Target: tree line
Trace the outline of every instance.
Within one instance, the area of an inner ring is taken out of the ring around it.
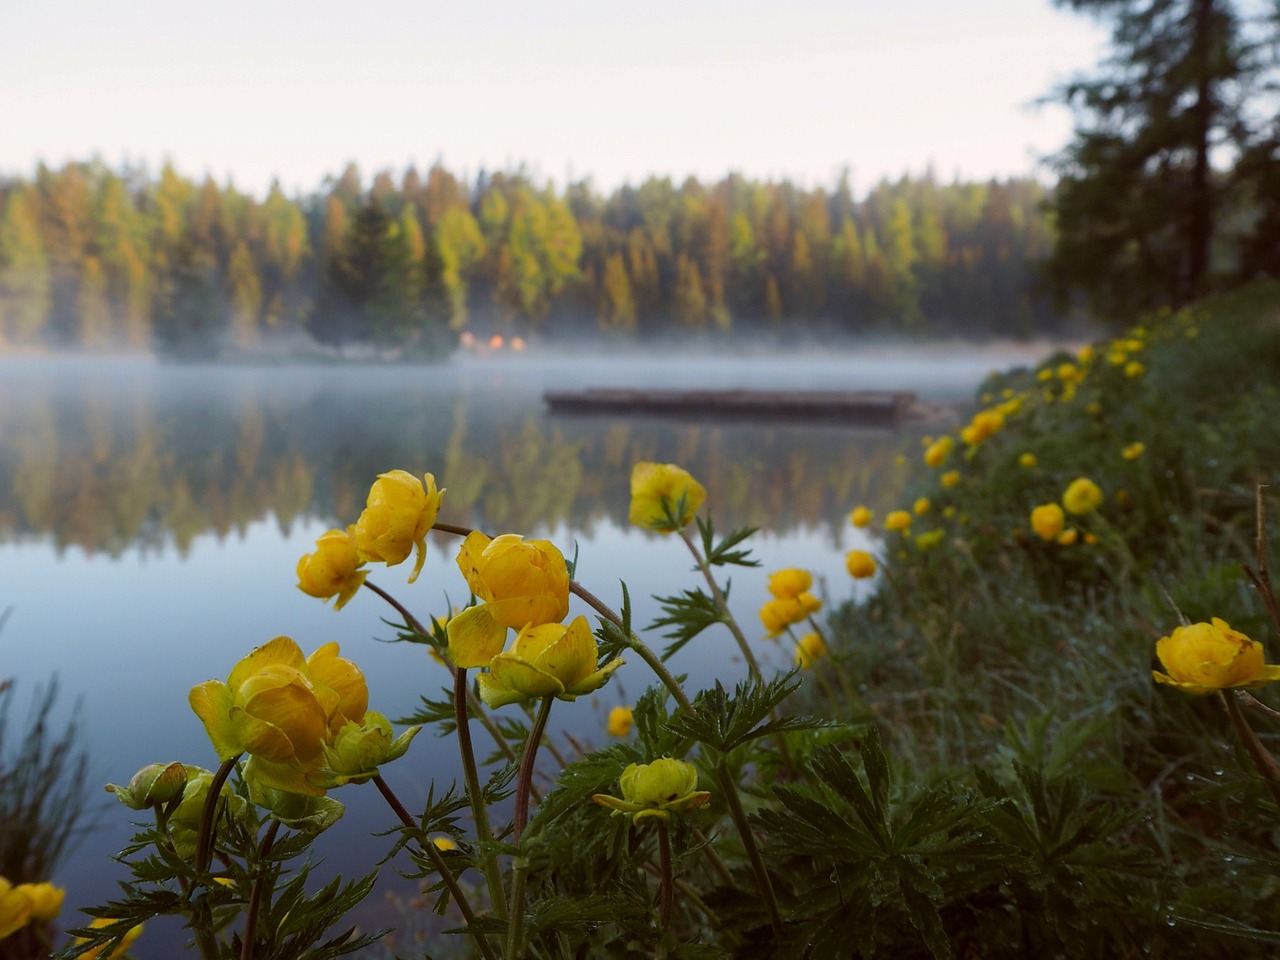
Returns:
[[[208,178],[196,183],[166,164],[155,177],[142,168],[111,169],[95,159],[0,182],[0,336],[5,344],[98,349],[145,349],[190,356],[254,349],[265,337],[305,332],[326,345],[369,344],[432,353],[452,347],[460,332],[581,336],[585,331],[634,337],[764,331],[783,336],[884,333],[1027,337],[1052,327],[1057,316],[1036,285],[1036,266],[1052,249],[1044,188],[1033,179],[941,184],[932,175],[881,182],[858,200],[846,174],[831,190],[729,176],[712,185],[655,178],[602,195],[585,180],[558,191],[518,170],[481,175],[466,183],[442,167],[378,173],[367,184],[352,164],[312,195],[289,199],[276,185],[261,199]]]

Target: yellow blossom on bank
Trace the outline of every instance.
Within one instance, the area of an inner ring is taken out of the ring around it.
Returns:
[[[1079,533],[1075,528],[1070,528],[1062,531],[1057,537],[1057,541],[1060,545],[1067,546],[1075,544],[1079,537]]]
[[[770,636],[776,636],[792,625],[802,621],[821,608],[823,602],[808,592],[793,597],[775,598],[765,603],[760,610],[761,621]]]
[[[939,466],[947,459],[954,447],[954,441],[951,436],[946,435],[929,445],[925,451],[923,457],[925,463],[933,468]]]
[[[980,443],[1004,427],[1005,423],[1005,415],[999,410],[983,410],[975,414],[968,425],[961,432],[961,438],[968,444],[972,446]]]
[[[808,571],[797,568],[786,568],[771,574],[768,581],[768,590],[776,598],[794,598],[807,591],[811,588],[813,581],[812,575]]]
[[[1124,376],[1131,379],[1140,377],[1145,374],[1146,368],[1140,361],[1129,361],[1124,368]]]
[[[1123,459],[1131,461],[1137,459],[1145,452],[1145,444],[1139,441],[1128,445],[1123,449],[1122,453]]]
[[[809,632],[800,637],[796,644],[795,663],[802,669],[809,669],[827,653],[827,647],[821,636],[815,632]]]
[[[78,960],[117,960],[124,956],[143,931],[143,924],[138,924],[128,929],[120,940],[117,946],[107,955],[102,952],[105,947],[96,947],[79,955]],[[92,919],[88,926],[96,929],[110,926],[120,921],[101,917]]]
[[[298,588],[310,596],[325,600],[336,596],[334,611],[340,610],[353,597],[367,577],[353,536],[348,530],[330,529],[316,540],[316,551],[300,558],[297,565]]]
[[[457,668],[485,667],[504,648],[507,630],[560,622],[568,613],[569,577],[563,555],[555,545],[545,540],[526,540],[516,534],[505,534],[492,539],[477,530],[465,538],[459,551],[457,564],[473,594],[483,602],[460,612],[450,619],[447,626],[449,658]]]
[[[684,469],[673,464],[639,462],[634,465],[630,481],[631,493],[629,520],[633,525],[663,533],[675,532],[688,524],[706,499],[706,489]]]
[[[1082,381],[1084,374],[1076,364],[1068,362],[1059,365],[1056,371],[1057,378],[1068,386],[1074,386]]]
[[[1049,503],[1035,507],[1030,513],[1030,524],[1036,535],[1045,540],[1055,540],[1063,530],[1065,519],[1062,508],[1056,503]]]
[[[931,503],[927,497],[921,497],[916,500],[913,505],[913,512],[918,516],[922,516],[930,511]]]
[[[1215,617],[1208,623],[1203,622],[1178,627],[1170,635],[1157,640],[1156,653],[1166,672],[1152,671],[1156,682],[1176,687],[1188,693],[1202,695],[1229,688],[1241,687],[1252,688],[1280,679],[1280,666],[1266,664],[1262,644],[1231,628],[1224,620]]]
[[[712,798],[708,791],[697,791],[698,773],[691,763],[664,757],[647,764],[630,764],[623,771],[619,779],[621,799],[605,794],[592,795],[595,802],[627,816],[637,823],[646,818],[668,819],[671,813],[689,812],[705,805]]]
[[[850,514],[850,521],[853,526],[859,528],[863,528],[869,525],[873,518],[873,512],[865,506],[859,505]]]
[[[885,519],[885,529],[893,531],[900,530],[904,530],[910,527],[913,518],[910,512],[903,510],[896,510],[889,513]]]
[[[634,716],[632,708],[622,705],[612,707],[608,715],[607,726],[608,735],[619,738],[628,736],[634,725]]]
[[[940,477],[940,483],[945,488],[949,488],[953,487],[959,483],[961,479],[960,471],[954,470],[943,473]]]
[[[437,491],[434,475],[426,473],[421,480],[404,470],[394,470],[379,476],[371,487],[365,508],[351,532],[361,559],[394,565],[402,562],[416,549],[415,564],[408,581],[415,582],[425,560],[426,535],[435,522],[444,491]]]
[[[1044,368],[1037,372],[1037,380],[1040,382],[1047,382],[1051,380],[1054,375],[1052,370],[1048,368]]]
[[[1096,483],[1087,478],[1081,477],[1072,481],[1067,488],[1062,497],[1062,504],[1069,513],[1076,515],[1083,515],[1091,512],[1099,507],[1103,501],[1104,497],[1103,493]]]
[[[855,549],[847,552],[846,557],[846,567],[849,574],[856,579],[866,579],[875,575],[877,568],[876,561],[872,554],[863,550]]]
[[[1024,452],[1019,456],[1018,461],[1019,466],[1026,469],[1031,469],[1037,467],[1037,458],[1034,453]]]
[[[568,624],[552,623],[525,627],[519,631],[510,649],[491,658],[488,672],[479,674],[477,681],[481,699],[491,708],[552,696],[569,701],[600,688],[624,661],[617,656],[598,668],[599,649],[585,617],[580,615]]]

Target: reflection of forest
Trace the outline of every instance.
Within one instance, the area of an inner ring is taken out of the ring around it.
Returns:
[[[273,515],[284,531],[301,517],[333,523],[355,520],[374,475],[394,467],[433,472],[447,492],[442,518],[491,530],[525,532],[560,524],[587,531],[599,520],[626,525],[629,468],[637,460],[655,459],[682,463],[711,490],[713,515],[721,528],[747,524],[774,531],[842,525],[855,501],[888,506],[901,490],[897,454],[918,444],[904,435],[859,433],[837,427],[670,424],[650,420],[545,418],[539,406],[485,393],[359,386],[349,371],[319,371],[302,390],[257,371],[226,371],[219,377],[173,372],[166,378],[115,379],[91,374],[12,380],[0,388],[0,539],[50,536],[59,548],[72,545],[116,555],[130,546],[175,544],[181,553],[202,532],[224,536]]]

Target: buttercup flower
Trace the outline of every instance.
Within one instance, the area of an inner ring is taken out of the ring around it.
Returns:
[[[924,496],[916,500],[913,505],[913,511],[917,516],[921,516],[927,513],[931,506],[930,500]]]
[[[491,708],[550,696],[569,701],[600,688],[624,661],[617,657],[598,667],[598,647],[585,617],[579,615],[567,625],[556,623],[527,626],[520,630],[510,650],[494,656],[489,664],[489,671],[478,676],[479,692],[482,700]]]
[[[896,510],[889,513],[885,519],[885,528],[892,531],[908,529],[912,522],[912,514],[904,510]]]
[[[928,446],[923,455],[924,462],[931,467],[936,467],[941,465],[951,453],[954,446],[954,440],[950,435],[945,435]]]
[[[1018,465],[1026,469],[1031,469],[1036,467],[1037,461],[1035,454],[1028,452],[1023,452],[1018,459]]]
[[[378,775],[379,767],[403,756],[420,727],[411,726],[397,738],[390,723],[384,715],[374,711],[367,711],[360,722],[347,722],[337,733],[332,742],[324,747],[325,763],[320,785],[331,788],[350,783],[363,783]]]
[[[486,667],[503,649],[507,630],[560,622],[568,613],[569,578],[563,554],[547,540],[525,540],[516,534],[506,534],[493,539],[476,530],[468,535],[459,551],[457,563],[471,590],[484,603],[469,608],[451,617],[447,626],[449,656],[456,668]]]
[[[1123,373],[1126,377],[1131,379],[1140,377],[1145,374],[1146,368],[1141,362],[1134,360],[1125,364]]]
[[[1057,542],[1061,545],[1068,546],[1075,544],[1079,538],[1079,531],[1073,528],[1062,530],[1057,538]]]
[[[955,470],[951,470],[944,473],[940,476],[940,482],[944,488],[949,488],[955,486],[960,482],[961,478],[959,471]]]
[[[789,626],[802,621],[822,607],[822,601],[806,591],[794,597],[779,597],[766,602],[761,608],[760,613],[761,621],[770,636],[777,636]]]
[[[1062,508],[1056,503],[1048,503],[1036,507],[1031,511],[1030,522],[1033,531],[1044,540],[1055,540],[1063,530],[1065,518]]]
[[[681,467],[671,464],[640,462],[635,464],[631,477],[631,497],[629,520],[634,525],[664,533],[677,531],[689,523],[706,499],[706,489]]]
[[[961,430],[961,437],[964,442],[972,446],[980,443],[1004,427],[1005,423],[1005,415],[999,410],[983,410],[975,414],[968,425]]]
[[[26,925],[32,918],[33,903],[25,893],[13,887],[7,879],[0,877],[0,941]]]
[[[1103,492],[1093,481],[1087,478],[1082,477],[1073,480],[1064,493],[1062,499],[1062,503],[1066,510],[1075,515],[1083,515],[1091,512],[1100,506],[1104,498]]]
[[[812,667],[816,661],[826,654],[827,647],[820,635],[815,632],[803,634],[797,642],[795,657],[797,665],[804,670]]]
[[[868,526],[873,518],[873,514],[871,510],[865,506],[860,505],[853,510],[850,515],[850,522],[854,527],[861,528]]]
[[[416,547],[416,561],[408,582],[415,582],[425,560],[426,535],[435,522],[444,491],[437,491],[434,475],[427,473],[421,480],[404,470],[394,470],[380,475],[370,489],[365,509],[351,531],[361,560],[385,562],[390,566],[403,562]]]
[[[79,960],[118,960],[125,955],[135,940],[139,937],[143,930],[143,925],[139,924],[128,929],[115,947],[108,955],[103,953],[104,946],[95,947],[79,955]],[[92,929],[107,927],[121,922],[115,919],[98,917],[93,919],[88,925]],[[86,942],[82,940],[77,942]]]
[[[30,922],[45,922],[55,920],[60,912],[66,893],[65,889],[48,882],[20,883],[12,891],[26,896],[31,903]]]
[[[768,583],[768,590],[775,598],[793,598],[809,590],[813,583],[812,575],[806,570],[795,568],[786,568],[770,575]]]
[[[1134,460],[1140,457],[1145,451],[1145,444],[1139,441],[1128,445],[1122,451],[1122,455],[1125,460]]]
[[[1223,620],[1215,617],[1208,623],[1202,622],[1176,628],[1171,634],[1157,641],[1156,654],[1167,673],[1152,671],[1156,682],[1176,687],[1190,694],[1204,695],[1228,688],[1242,687],[1252,688],[1280,679],[1280,666],[1266,664],[1262,644],[1233,629]]]
[[[622,800],[602,793],[593,795],[594,801],[618,813],[622,813],[637,823],[646,818],[668,819],[672,812],[682,813],[694,810],[709,802],[711,795],[708,791],[696,791],[698,777],[697,770],[692,764],[669,758],[662,758],[647,764],[629,764],[620,776],[619,783]]]
[[[870,578],[875,574],[877,567],[876,562],[872,554],[866,551],[854,549],[847,552],[846,557],[846,568],[851,576],[858,579]]]
[[[353,536],[349,531],[333,529],[321,535],[316,542],[316,551],[300,558],[297,565],[298,586],[305,594],[324,600],[336,596],[335,611],[340,610],[357,592],[367,576]]]
[[[610,736],[619,737],[626,737],[632,730],[634,723],[633,710],[629,707],[620,705],[612,708],[608,716],[607,727],[607,732]]]

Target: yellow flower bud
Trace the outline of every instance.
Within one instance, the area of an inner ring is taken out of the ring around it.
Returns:
[[[403,756],[413,738],[420,730],[419,726],[411,726],[397,738],[390,723],[381,713],[370,711],[365,713],[361,722],[349,722],[340,729],[330,745],[325,746],[325,767],[320,785],[330,788],[350,783],[364,783],[376,776],[381,766]]]
[[[915,538],[915,544],[918,549],[925,551],[934,549],[941,544],[945,536],[945,530],[941,529],[935,529],[919,535]]]
[[[912,515],[908,511],[902,510],[896,510],[889,513],[885,519],[885,528],[892,531],[903,530],[907,529],[912,523]]]
[[[1019,466],[1026,469],[1034,469],[1037,465],[1037,458],[1034,453],[1024,452],[1019,456],[1018,461]]]
[[[139,810],[163,805],[182,794],[187,778],[187,767],[179,762],[168,763],[154,763],[141,768],[131,779],[127,787],[109,784],[104,788],[131,809]]]
[[[31,922],[47,922],[56,919],[59,914],[66,893],[65,889],[48,882],[20,883],[13,890],[24,895],[31,901]]]
[[[79,955],[78,960],[117,960],[125,955],[135,940],[139,937],[143,930],[143,924],[138,924],[124,932],[110,953],[104,954],[105,944],[91,949]],[[108,927],[121,922],[115,919],[99,917],[92,920],[88,926],[95,929]],[[82,939],[76,942],[87,942]]]
[[[1142,376],[1146,373],[1146,368],[1140,361],[1129,361],[1124,367],[1124,374],[1126,378],[1134,379]]]
[[[186,779],[181,800],[169,818],[170,833],[177,853],[184,858],[194,857],[199,829],[205,805],[214,775],[210,770],[188,765],[186,769]],[[244,798],[236,794],[228,784],[224,782],[219,794],[219,803],[226,806],[233,817],[240,819],[246,815],[248,807]]]
[[[620,705],[612,708],[608,716],[607,727],[607,732],[610,736],[619,737],[627,737],[632,730],[634,723],[633,710],[629,707]]]
[[[916,500],[913,505],[913,512],[918,516],[922,516],[930,510],[931,504],[929,499],[925,497],[921,497]]]
[[[849,551],[846,555],[846,567],[850,576],[859,579],[869,578],[875,575],[877,568],[876,562],[872,554],[866,551],[854,549]]]
[[[435,522],[444,491],[437,491],[434,476],[428,472],[421,481],[402,469],[379,475],[370,490],[365,509],[351,531],[361,559],[394,565],[404,561],[416,547],[416,562],[408,582],[415,582],[425,560],[426,535]]]
[[[1062,499],[1062,503],[1066,510],[1075,515],[1083,515],[1091,512],[1099,507],[1103,501],[1104,495],[1100,488],[1090,479],[1081,477],[1073,480],[1064,493]]]
[[[697,770],[692,764],[669,758],[662,758],[647,764],[629,764],[620,776],[619,785],[622,799],[602,794],[593,795],[595,802],[631,817],[637,823],[648,817],[667,820],[671,812],[689,812],[706,804],[710,799],[710,792],[696,790],[698,777]]]
[[[820,635],[814,632],[803,634],[797,642],[797,647],[795,657],[797,665],[803,669],[810,669],[817,660],[823,657],[827,651],[826,645]]]
[[[1065,518],[1062,508],[1056,503],[1049,503],[1035,507],[1032,511],[1030,517],[1030,523],[1033,530],[1038,536],[1045,540],[1055,540],[1063,530]]]
[[[850,516],[850,521],[853,526],[859,528],[863,528],[869,525],[873,518],[873,512],[865,506],[860,505],[852,510]]]
[[[1141,457],[1145,450],[1145,444],[1139,441],[1128,445],[1122,450],[1122,455],[1125,460],[1131,461]]]
[[[316,542],[317,550],[299,559],[297,567],[298,586],[305,594],[325,600],[336,596],[335,611],[340,610],[357,592],[367,576],[367,571],[361,569],[363,562],[359,556],[354,538],[349,531],[333,529],[321,535]]]
[[[1266,664],[1262,644],[1231,628],[1225,621],[1215,617],[1208,623],[1202,622],[1176,628],[1170,635],[1159,639],[1156,646],[1156,654],[1167,673],[1153,672],[1154,679],[1160,683],[1176,687],[1188,693],[1202,695],[1228,688],[1241,687],[1252,688],[1280,679],[1280,666]]]
[[[480,674],[477,681],[481,698],[490,708],[550,696],[571,701],[604,685],[611,673],[624,663],[618,657],[597,668],[599,649],[585,617],[579,615],[567,625],[552,623],[525,627],[518,633],[510,651],[495,655],[489,664],[489,672]]]
[[[806,570],[795,568],[786,568],[770,575],[768,583],[769,592],[776,598],[793,598],[810,589],[813,581],[812,575]]]
[[[1074,545],[1077,541],[1079,537],[1079,531],[1073,528],[1062,530],[1057,538],[1057,542],[1061,545],[1066,546]]]
[[[923,458],[925,463],[932,467],[940,466],[949,456],[954,446],[954,441],[951,436],[946,435],[930,445],[925,451]]]
[[[959,471],[955,470],[951,470],[944,473],[940,476],[940,482],[944,488],[950,488],[955,486],[960,482],[961,478]]]
[[[671,464],[640,462],[635,464],[631,477],[631,500],[628,520],[634,525],[664,533],[674,532],[688,524],[706,499],[706,489],[681,467]]]
[[[792,597],[775,598],[767,602],[761,607],[760,614],[761,621],[770,636],[777,636],[789,626],[802,621],[821,607],[821,601],[808,592]]]

